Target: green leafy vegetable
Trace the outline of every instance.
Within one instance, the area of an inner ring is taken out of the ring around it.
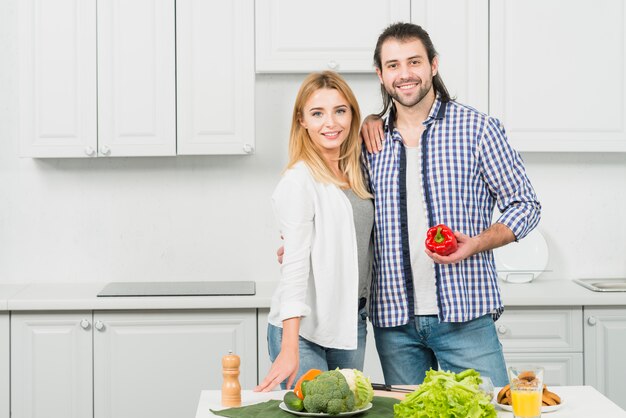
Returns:
[[[349,412],[354,410],[354,394],[350,389],[343,374],[336,370],[323,372],[306,384],[306,392],[303,403],[304,407],[307,412],[316,413],[327,413],[331,415],[336,415],[343,412]]]
[[[394,405],[394,418],[432,418],[436,417],[465,418],[493,418],[497,417],[494,405],[486,395],[479,390],[478,386],[482,381],[479,373],[471,368],[457,374],[450,372],[431,370],[426,373],[426,378],[416,391],[406,396],[404,400],[398,404]]]
[[[342,369],[338,370],[344,375],[349,386],[355,397],[355,409],[362,409],[373,400],[374,392],[369,378],[368,378],[360,371],[356,369]]]

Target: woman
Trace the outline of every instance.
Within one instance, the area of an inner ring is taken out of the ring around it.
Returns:
[[[361,146],[359,136],[360,114],[358,104],[351,89],[338,74],[328,71],[309,75],[302,83],[295,102],[290,136],[288,166],[272,197],[274,207],[284,240],[284,255],[281,269],[282,277],[273,297],[268,322],[268,343],[272,365],[268,374],[255,391],[268,391],[283,381],[283,388],[290,388],[295,379],[310,369],[363,368],[366,333],[366,300],[370,287],[371,253],[370,241],[373,222],[373,204],[363,178],[360,163]]]

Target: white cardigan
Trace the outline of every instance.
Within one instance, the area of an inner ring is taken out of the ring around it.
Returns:
[[[281,268],[281,280],[273,296],[268,320],[273,325],[282,327],[282,320],[294,317],[301,317],[300,336],[321,346],[340,349],[357,349],[358,275],[358,253],[352,207],[349,200],[342,190],[335,185],[319,183],[314,179],[305,163],[299,162],[285,173],[273,193],[272,200],[283,238],[285,251]]]

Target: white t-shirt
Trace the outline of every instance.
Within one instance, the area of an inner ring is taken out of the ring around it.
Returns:
[[[426,234],[428,227],[428,222],[422,185],[422,174],[420,169],[421,151],[420,147],[409,147],[405,146],[406,160],[406,180],[407,212],[409,245],[414,288],[415,315],[434,315],[438,314],[436,287],[436,279],[433,261],[424,253]]]

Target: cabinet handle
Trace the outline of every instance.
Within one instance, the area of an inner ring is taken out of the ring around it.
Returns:
[[[335,69],[338,67],[338,63],[336,61],[332,60],[330,61],[329,61],[327,65],[328,65],[329,68],[334,70]]]
[[[88,146],[84,148],[84,151],[87,156],[91,157],[95,156],[95,151],[93,147],[89,146]]]
[[[502,335],[506,334],[507,332],[507,327],[503,325],[499,325],[497,328],[497,332]]]
[[[104,328],[104,323],[103,323],[100,321],[96,321],[94,326],[97,330],[102,331]]]
[[[595,317],[591,316],[587,319],[587,323],[591,326],[595,326],[597,323],[597,319]]]
[[[90,323],[87,319],[83,319],[80,323],[80,326],[84,329],[88,329],[90,325]]]
[[[105,156],[109,156],[111,152],[111,148],[106,145],[102,145],[101,147],[100,145],[100,153]]]
[[[253,153],[254,149],[252,145],[248,144],[244,144],[243,147],[243,151],[248,154],[249,154]]]

